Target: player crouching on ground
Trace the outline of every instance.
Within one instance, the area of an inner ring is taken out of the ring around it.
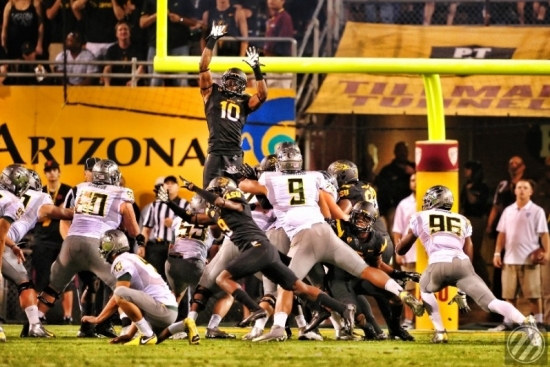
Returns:
[[[124,343],[124,345],[153,345],[157,343],[157,338],[154,330],[160,331],[175,321],[177,317],[178,307],[175,297],[166,283],[153,267],[138,255],[129,253],[130,247],[126,236],[121,230],[108,230],[102,235],[99,249],[101,257],[111,265],[111,272],[117,280],[113,295],[98,317],[84,316],[81,321],[97,324],[107,320],[119,308],[134,322],[127,334],[113,339],[110,343]],[[132,339],[138,329],[142,337]]]

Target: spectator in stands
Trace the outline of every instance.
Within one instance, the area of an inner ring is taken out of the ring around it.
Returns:
[[[127,61],[129,62],[134,58],[142,62],[137,48],[131,43],[131,36],[130,25],[124,20],[117,22],[116,29],[116,35],[118,42],[108,48],[106,59],[108,61]],[[103,71],[105,74],[114,73],[132,74],[132,65],[128,65],[106,65]],[[104,86],[132,86],[132,78],[116,78],[104,77]],[[145,74],[145,65],[138,65],[136,71],[137,74]]]
[[[423,25],[426,25],[424,26],[430,25],[432,21],[432,17],[435,10],[435,2],[427,2],[425,3],[424,12],[424,20]],[[452,25],[454,21],[454,17],[455,17],[458,4],[459,3],[449,3],[447,16],[446,25]]]
[[[267,0],[270,18],[268,20],[266,24],[266,37],[294,37],[294,32],[292,20],[289,14],[284,8],[285,0]],[[266,41],[263,50],[264,56],[291,56],[291,42],[270,41]],[[285,74],[268,74],[266,80],[268,87],[292,88],[292,73],[287,73]],[[284,79],[277,79],[272,76],[287,77]]]
[[[410,177],[415,171],[415,163],[408,160],[409,151],[407,142],[402,141],[395,144],[394,151],[395,157],[390,164],[383,167],[373,183],[377,187],[379,210],[380,208],[380,215],[385,217],[388,228],[392,228],[393,224],[393,216],[396,208],[399,202],[410,194]]]
[[[549,246],[550,242],[545,214],[543,209],[531,201],[534,185],[531,180],[521,179],[516,183],[514,190],[516,202],[505,208],[499,221],[497,228],[498,234],[494,256],[493,263],[496,268],[502,268],[502,297],[508,302],[516,306],[518,295],[520,291],[529,302],[531,311],[537,323],[542,325],[543,319],[540,307],[541,287],[540,265],[531,263],[530,254],[540,248],[539,241],[545,252],[544,257],[547,263],[550,258]],[[504,323],[491,330],[500,331],[511,329],[512,321],[505,318]],[[503,249],[505,250],[504,258],[500,257]]]
[[[58,54],[55,60],[57,62],[64,62],[64,58],[66,58],[67,66],[67,74],[89,74],[98,72],[98,66],[89,64],[76,64],[75,61],[82,62],[95,61],[95,57],[90,51],[83,49],[82,36],[79,32],[72,32],[67,35],[66,42],[66,46],[67,50]],[[68,83],[71,85],[91,85],[93,82],[93,77],[72,76],[68,75]],[[61,72],[65,69],[63,64],[59,64],[54,67],[57,72]]]
[[[130,25],[131,38],[130,36],[131,43],[137,50],[140,60],[145,60],[147,56],[147,36],[145,30],[140,27],[140,21],[141,11],[143,7],[143,0],[117,0],[113,2],[113,10],[118,21],[124,20]]]
[[[4,9],[1,36],[1,45],[7,52],[8,59],[21,59],[21,47],[26,41],[35,46],[35,50],[38,55],[43,54],[43,47],[44,25],[43,25],[41,4],[39,0],[9,0]]]
[[[487,285],[489,285],[489,277],[486,265],[481,254],[481,248],[483,243],[484,231],[486,226],[487,216],[489,209],[488,205],[489,195],[489,188],[484,181],[483,169],[481,163],[476,161],[467,161],[464,166],[464,176],[466,181],[462,187],[460,194],[460,213],[470,220],[472,227],[472,234],[471,238],[473,245],[473,255],[472,264],[476,272]]]
[[[113,0],[74,0],[72,3],[72,10],[76,18],[82,22],[84,31],[82,40],[86,42],[86,49],[92,53],[97,60],[103,60],[109,46],[110,46],[117,40],[112,32],[117,22],[113,9]]]
[[[193,18],[195,10],[191,1],[168,0],[168,20],[167,41],[168,55],[175,56],[189,56],[190,48],[190,27],[195,27],[198,21]],[[156,25],[157,9],[156,0],[145,0],[141,14],[140,21],[141,28],[146,29],[148,36],[148,46],[147,61],[152,61],[156,53]],[[162,86],[163,80],[159,78],[152,78],[150,84],[152,86]],[[188,86],[188,80],[182,78],[173,82],[177,86]],[[152,65],[147,68],[150,74],[154,73]]]
[[[546,218],[550,218],[550,156],[545,159],[544,176],[537,183],[535,193],[532,198],[535,203],[543,208],[545,212]],[[549,264],[541,267],[541,292],[543,312],[543,321],[547,328],[550,328],[550,265]]]
[[[44,52],[48,51],[49,58],[53,61],[59,52],[62,52],[65,39],[67,34],[74,31],[78,31],[83,32],[80,28],[80,24],[77,20],[72,11],[70,2],[61,0],[43,0],[43,6],[45,10],[44,25],[44,46],[49,45],[49,50],[44,50]]]
[[[27,76],[22,76],[18,77],[12,76],[6,78],[3,85],[42,85],[51,84],[51,78],[47,77],[47,74],[51,72],[49,65],[42,62],[37,61],[37,56],[35,47],[28,42],[26,42],[21,46],[22,60],[25,61],[33,61],[36,63],[30,64],[19,64],[11,65],[10,70],[14,72],[30,74]]]
[[[238,6],[230,2],[230,0],[216,0],[203,14],[202,22],[203,26],[203,38],[201,41],[201,48],[204,48],[206,44],[206,37],[210,34],[213,23],[222,21],[227,27],[227,34],[224,39],[218,42],[217,47],[217,56],[245,56],[248,45],[248,41],[228,41],[227,37],[248,37],[248,25],[245,11],[242,6]]]

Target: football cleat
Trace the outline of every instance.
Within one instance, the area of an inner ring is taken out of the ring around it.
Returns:
[[[51,332],[44,328],[42,324],[34,324],[30,326],[28,334],[28,337],[47,338],[51,338],[56,336]]]
[[[355,317],[356,309],[355,305],[351,304],[348,304],[343,314],[341,315],[344,322],[349,331],[353,332],[353,331],[355,324]]]
[[[0,325],[0,342],[6,342],[6,336],[4,331],[2,327]]]
[[[260,308],[260,309],[250,313],[249,316],[248,316],[238,323],[237,322],[236,326],[239,327],[243,328],[248,326],[257,320],[268,316],[266,311],[265,310]]]
[[[406,330],[403,327],[399,326],[398,327],[389,329],[389,339],[392,340],[413,341],[415,341],[415,338]]]
[[[85,330],[80,329],[77,334],[77,337],[80,338],[100,338],[100,336],[99,335],[95,333],[93,329],[83,329]]]
[[[339,329],[341,330],[336,330],[335,334],[336,340],[349,341],[358,340],[352,335],[351,335],[349,331],[345,329]]]
[[[124,344],[126,347],[126,345],[130,346],[151,345],[156,345],[157,343],[157,338],[156,334],[153,333],[150,337],[146,337],[142,335],[142,336],[134,338],[134,339]]]
[[[531,346],[539,347],[543,345],[542,333],[538,330],[536,322],[534,317],[530,315],[531,316],[527,316],[522,324],[522,328],[526,333],[531,342]]]
[[[186,328],[187,326],[188,332],[188,336],[189,344],[192,345],[196,345],[200,344],[200,336],[195,322],[196,321],[191,318],[186,318],[184,321]]]
[[[387,337],[384,333],[378,334],[372,325],[373,324],[367,323],[366,325],[362,327],[364,334],[363,340],[366,341],[374,341],[385,340],[388,338]]]
[[[26,322],[25,322],[22,329],[20,333],[20,337],[22,338],[30,336],[29,335],[29,333],[30,325],[28,321]]]
[[[305,327],[299,329],[298,340],[322,341],[324,340],[318,329],[316,329],[313,331],[308,332],[304,332],[305,328]]]
[[[507,324],[503,323],[496,326],[497,327],[489,328],[488,331],[493,332],[510,331],[513,329],[513,325],[511,324]]]
[[[63,324],[66,325],[72,325],[73,321],[73,318],[69,316],[65,316],[63,319]]]
[[[287,338],[286,331],[285,333],[285,328],[280,326],[274,325],[269,332],[270,333],[264,334],[256,338],[252,339],[252,342],[259,342],[280,341],[285,341]]]
[[[446,330],[442,330],[444,331],[436,331],[433,336],[431,340],[431,343],[439,344],[444,343],[448,343],[448,336]]]
[[[173,334],[170,338],[170,339],[177,340],[181,340],[186,339],[188,338],[188,334],[185,332],[178,332],[180,333]]]
[[[211,329],[207,328],[206,331],[205,335],[206,339],[234,339],[237,337],[233,334],[230,334],[224,331],[223,331],[216,327]]]
[[[97,324],[95,327],[95,332],[100,335],[102,335],[109,338],[115,338],[118,336],[111,322],[104,322],[106,323]]]
[[[242,339],[245,340],[252,340],[262,335],[264,330],[257,327],[253,327],[250,332],[243,336]]]
[[[402,291],[399,295],[399,297],[406,305],[410,307],[410,308],[417,317],[421,317],[424,314],[425,310],[423,303],[416,299],[413,295],[406,291]]]
[[[331,316],[330,312],[323,308],[322,307],[319,311],[315,311],[312,313],[312,317],[310,321],[306,326],[304,330],[305,334],[316,329],[320,326],[319,325]]]

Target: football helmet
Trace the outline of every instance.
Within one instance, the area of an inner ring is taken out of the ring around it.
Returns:
[[[29,171],[24,167],[20,165],[14,164],[6,166],[2,172],[0,179],[0,187],[10,192],[16,196],[20,197],[28,190],[30,183]]]
[[[292,148],[296,150],[301,153],[301,151],[299,147],[295,142],[289,141],[284,141],[286,142],[282,142],[276,146],[276,150],[275,154],[277,157],[279,153],[284,150],[290,148]]]
[[[210,181],[209,186],[205,189],[207,190],[214,193],[218,195],[222,195],[223,190],[227,187],[229,186],[230,187],[237,188],[237,184],[231,179],[226,177],[220,176],[218,176]]]
[[[335,176],[331,175],[328,171],[324,170],[323,170],[318,171],[322,174],[325,179],[325,190],[330,193],[333,197],[335,201],[338,201],[339,197],[338,188],[338,184]]]
[[[100,256],[108,262],[111,263],[110,256],[111,254],[116,255],[126,252],[130,252],[130,246],[127,238],[125,234],[121,231],[116,229],[112,229],[105,232],[102,236],[100,240],[100,249],[99,247]]]
[[[452,193],[450,189],[445,186],[440,185],[436,185],[427,190],[423,198],[423,203],[422,210],[436,209],[451,210],[454,202],[454,198]]]
[[[224,72],[221,79],[222,81],[222,90],[226,93],[239,96],[242,95],[246,88],[247,82],[247,77],[245,73],[241,69],[237,68],[231,68]]]
[[[260,163],[259,170],[262,172],[276,171],[277,158],[277,154],[271,154],[265,157],[264,157]]]
[[[350,213],[350,222],[355,229],[360,232],[368,232],[372,231],[374,224],[378,218],[379,214],[377,209],[375,207],[371,202],[364,201],[360,201],[355,204],[352,209]]]
[[[29,189],[31,189],[35,191],[42,191],[43,185],[41,181],[41,179],[39,175],[36,171],[29,169],[28,168],[29,176]]]
[[[290,173],[301,172],[303,167],[303,159],[301,154],[299,150],[293,147],[289,147],[280,151],[277,157],[277,170],[286,173]]]
[[[348,160],[337,160],[329,165],[327,170],[331,175],[335,176],[339,187],[345,184],[353,182],[357,182],[359,180],[358,175],[358,169],[355,163]]]
[[[118,165],[114,161],[107,159],[102,159],[93,166],[92,173],[92,182],[95,184],[106,184],[119,186],[120,182],[121,176]]]
[[[192,215],[201,214],[205,213],[207,205],[207,203],[200,195],[196,194],[191,199],[189,206],[191,214]]]

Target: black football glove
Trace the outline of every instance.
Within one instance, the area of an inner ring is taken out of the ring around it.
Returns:
[[[398,270],[394,270],[391,276],[393,279],[400,280],[405,281],[403,282],[412,281],[418,283],[420,279],[421,275],[420,273],[416,272],[407,272]]]
[[[238,171],[242,176],[244,178],[252,180],[258,180],[258,176],[256,170],[248,164],[244,163],[239,169],[238,167]]]
[[[195,187],[195,183],[194,185],[192,182],[185,179],[180,175],[179,177],[182,181],[182,185],[181,187],[191,191],[194,191]]]

